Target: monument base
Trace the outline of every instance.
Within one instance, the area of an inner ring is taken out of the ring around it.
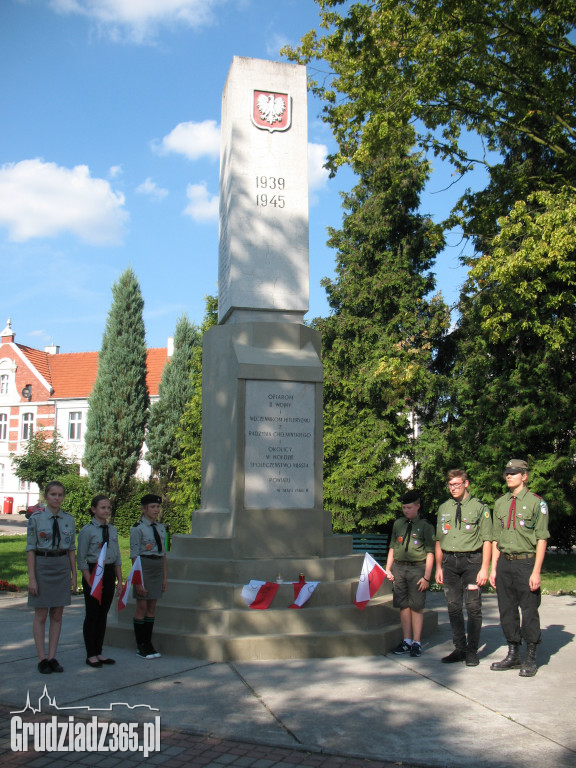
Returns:
[[[216,662],[275,659],[322,658],[387,654],[402,640],[398,610],[392,607],[390,582],[386,581],[375,598],[361,611],[353,604],[364,555],[352,553],[351,536],[329,536],[325,543],[326,556],[319,558],[294,557],[235,559],[232,555],[233,541],[229,539],[202,539],[192,536],[175,536],[168,558],[169,587],[165,597],[157,603],[154,645],[163,654],[184,656]],[[251,580],[276,581],[279,577],[283,580],[269,609],[252,611],[241,598],[242,587]],[[121,647],[135,647],[131,605],[108,624],[106,644]],[[320,581],[319,585],[302,609],[289,609],[294,600],[293,582],[298,581],[299,573],[304,573],[307,581]],[[432,611],[425,611],[423,637],[428,636],[437,629],[437,614]]]

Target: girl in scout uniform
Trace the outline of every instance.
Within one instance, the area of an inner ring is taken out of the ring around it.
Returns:
[[[133,563],[140,556],[144,585],[133,585],[133,595],[136,601],[136,608],[133,621],[138,657],[149,659],[157,658],[162,655],[157,652],[151,642],[157,601],[167,589],[167,572],[164,546],[165,536],[165,527],[156,521],[160,513],[161,497],[154,494],[147,494],[141,499],[142,511],[141,520],[130,530],[130,555]]]
[[[106,628],[108,612],[113,601],[116,585],[120,591],[122,586],[121,560],[117,528],[107,523],[111,513],[110,500],[105,495],[97,495],[92,499],[90,511],[92,518],[91,522],[84,526],[78,534],[77,565],[82,574],[82,582],[86,611],[83,627],[83,632],[87,655],[86,664],[94,668],[115,664],[115,660],[103,656],[102,649]],[[90,577],[96,567],[103,544],[107,543],[102,580],[102,592],[100,601],[91,595]]]
[[[75,562],[75,522],[73,516],[60,509],[66,491],[60,482],[54,481],[47,484],[44,492],[45,507],[32,514],[28,521],[26,549],[29,584],[28,589],[28,605],[34,608],[33,635],[39,660],[38,669],[41,673],[63,672],[63,668],[55,658],[60,635],[64,606],[71,604],[71,591],[76,591],[77,577]],[[48,655],[45,651],[45,628],[48,614],[50,618],[48,641]]]

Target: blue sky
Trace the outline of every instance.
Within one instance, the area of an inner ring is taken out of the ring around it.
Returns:
[[[53,342],[64,352],[99,350],[114,281],[128,265],[136,272],[143,293],[148,346],[165,346],[183,312],[199,324],[205,312],[204,296],[217,293],[219,133],[222,88],[234,55],[279,60],[279,49],[286,43],[294,44],[318,22],[317,6],[310,0],[0,0],[0,257],[1,261],[0,324],[10,317],[18,342],[41,348]],[[322,167],[326,153],[335,146],[328,128],[318,119],[320,104],[309,95],[310,186],[310,318],[329,313],[321,278],[333,274],[334,252],[326,247],[327,226],[339,227],[342,217],[339,191],[352,186],[352,175],[344,169],[331,181]],[[465,275],[458,262],[459,248],[455,244],[440,257],[436,270],[439,288],[452,304]],[[440,171],[432,179],[422,205],[438,221],[447,213],[449,202],[436,193],[446,185],[446,172]]]

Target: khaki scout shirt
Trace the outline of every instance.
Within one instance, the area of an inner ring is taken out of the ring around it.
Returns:
[[[395,521],[392,532],[391,545],[394,555],[394,562],[425,562],[427,553],[434,553],[434,529],[432,524],[418,516],[412,520],[412,526],[408,548],[406,550],[406,541],[405,537],[409,522],[406,517],[403,516]]]
[[[493,521],[493,540],[497,542],[497,546],[500,552],[507,554],[535,553],[537,541],[549,539],[548,520],[548,507],[543,499],[524,488],[516,497],[516,511],[515,522],[516,526],[514,529],[514,516],[510,517],[510,507],[514,496],[510,491],[495,501]],[[508,527],[509,516],[510,522]]]
[[[59,509],[57,516],[60,534],[60,543],[53,548],[53,514],[47,507],[32,514],[28,521],[26,551],[46,551],[54,549],[61,551],[75,550],[75,520],[73,516]]]
[[[80,570],[89,570],[88,564],[97,562],[103,545],[102,536],[102,532],[103,526],[93,518],[90,523],[86,524],[81,530],[78,535],[77,558],[77,565]],[[112,525],[108,524],[108,546],[106,552],[105,564],[121,566],[121,559],[117,529]]]
[[[140,521],[130,529],[130,557],[135,558],[139,556],[156,555],[164,555],[165,527],[160,523],[156,522],[156,529],[159,535],[162,547],[158,550],[153,531],[151,522],[143,516]]]
[[[461,524],[455,524],[457,501],[452,498],[443,503],[438,509],[436,536],[442,550],[446,552],[474,552],[481,549],[484,542],[492,540],[492,521],[489,508],[482,502],[467,494],[461,503]]]

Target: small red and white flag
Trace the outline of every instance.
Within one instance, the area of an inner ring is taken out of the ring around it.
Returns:
[[[103,585],[102,581],[107,550],[107,542],[104,542],[100,551],[96,566],[92,572],[90,578],[91,589],[90,594],[93,597],[101,604],[102,592]]]
[[[254,580],[251,580],[248,584],[243,587],[241,594],[242,598],[248,607],[252,609],[268,609],[279,588],[277,583]]]
[[[386,572],[374,559],[368,552],[366,552],[357,590],[355,601],[355,605],[362,611],[378,590],[386,578]]]
[[[125,608],[127,603],[129,589],[132,584],[144,586],[144,583],[140,555],[135,560],[133,564],[118,601],[118,611],[119,611]]]
[[[318,581],[314,581],[310,582],[293,582],[294,590],[294,603],[288,607],[292,609],[300,609],[309,599],[319,583]]]

